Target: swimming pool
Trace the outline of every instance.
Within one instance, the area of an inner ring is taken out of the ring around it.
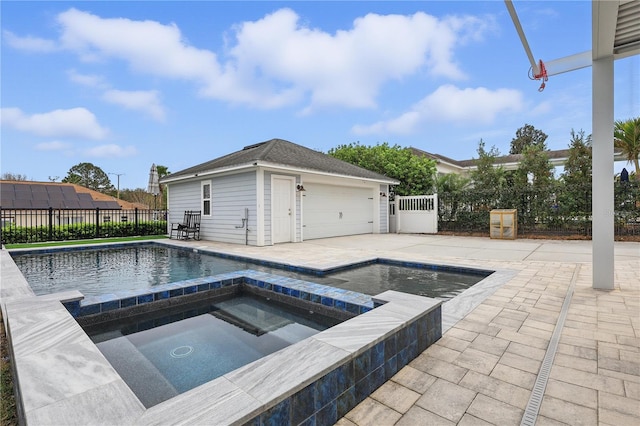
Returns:
[[[337,324],[339,320],[254,295],[239,293],[160,310],[85,327],[85,331],[144,405],[148,408],[212,380]]]
[[[154,243],[145,243],[94,248],[36,251],[12,253],[12,257],[36,294],[40,295],[69,290],[78,290],[87,296],[153,288],[173,282],[249,269],[300,279],[370,295],[374,295],[386,290],[393,290],[445,300],[449,300],[488,276],[492,271],[413,263],[409,264],[383,259],[327,271],[313,270],[273,263],[260,262],[242,258],[232,258],[214,253],[176,248]]]

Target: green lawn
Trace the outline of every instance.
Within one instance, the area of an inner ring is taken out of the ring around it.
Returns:
[[[57,246],[80,245],[84,244],[107,243],[121,242],[145,240],[156,239],[164,239],[169,238],[165,235],[152,235],[150,236],[127,237],[115,238],[109,238],[93,239],[81,240],[57,241],[38,243],[9,244],[5,245],[5,249],[30,248],[36,248]]]

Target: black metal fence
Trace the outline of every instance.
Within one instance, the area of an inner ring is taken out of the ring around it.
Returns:
[[[134,209],[130,210],[112,209],[56,209],[52,208],[44,209],[6,209],[0,207],[1,231],[2,244],[29,243],[51,241],[78,240],[96,238],[158,235],[167,234],[167,212],[163,210],[148,210]]]
[[[517,209],[518,223],[518,234],[532,236],[590,237],[592,233],[592,190],[590,185],[574,186],[559,185],[544,191],[511,188],[500,191],[476,191],[472,190],[438,194],[438,231],[458,233],[482,233],[489,234],[490,211],[494,209]],[[617,238],[628,236],[640,236],[640,184],[635,181],[615,184],[614,195],[614,206],[611,210],[614,217],[614,231]]]

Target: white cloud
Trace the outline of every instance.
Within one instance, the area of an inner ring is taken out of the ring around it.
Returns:
[[[410,15],[388,15],[368,14],[355,20],[351,27],[331,33],[305,25],[292,9],[281,9],[258,20],[239,24],[233,28],[233,35],[222,59],[211,51],[194,47],[186,41],[177,25],[120,18],[105,18],[72,8],[58,15],[57,20],[61,30],[58,47],[75,52],[84,61],[123,60],[137,73],[193,82],[198,87],[200,96],[262,108],[274,108],[307,102],[306,112],[318,107],[341,106],[353,108],[370,108],[376,106],[378,93],[385,83],[421,73],[453,80],[465,79],[466,75],[454,58],[455,49],[458,45],[481,39],[495,25],[492,17],[458,16],[439,18],[420,12]],[[101,81],[73,73],[72,78],[84,85],[99,84]],[[51,42],[40,44],[51,47]]]
[[[62,151],[67,150],[71,148],[71,144],[66,142],[58,141],[52,141],[40,143],[35,146],[35,149],[41,151]]]
[[[103,76],[92,74],[82,74],[78,72],[74,69],[72,69],[66,72],[70,80],[75,83],[84,86],[96,88],[101,89],[105,89],[109,87]]]
[[[150,91],[134,91],[108,90],[103,94],[103,99],[108,102],[119,105],[131,110],[141,111],[159,122],[165,120],[165,112],[163,107],[159,98],[159,94],[156,90]]]
[[[132,146],[122,147],[118,145],[114,144],[108,144],[104,145],[98,146],[84,150],[83,154],[89,157],[102,158],[117,158],[128,157],[133,156],[137,154],[136,148]]]
[[[57,51],[58,47],[55,41],[30,36],[20,37],[9,31],[3,31],[4,38],[8,45],[16,49],[31,52],[45,53]]]
[[[18,108],[2,108],[0,118],[1,126],[6,126],[20,131],[45,137],[67,137],[89,139],[97,140],[102,139],[108,134],[108,130],[99,124],[94,114],[85,108],[79,107],[65,110],[61,109],[39,114],[27,115]]]
[[[393,119],[379,122],[369,125],[357,125],[352,128],[352,132],[359,135],[368,134],[409,134],[415,131],[422,122],[450,122],[463,126],[467,124],[493,124],[500,114],[506,114],[521,111],[524,104],[522,93],[512,89],[504,89],[490,90],[484,87],[460,89],[452,85],[445,85],[440,87],[434,92],[417,103],[407,112]]]

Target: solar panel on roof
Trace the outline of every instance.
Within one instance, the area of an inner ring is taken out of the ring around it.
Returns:
[[[62,193],[62,190],[60,186],[54,185],[46,185],[46,188],[47,192],[52,193]]]
[[[15,184],[3,183],[0,185],[0,191],[4,193],[5,191],[7,192],[11,192],[11,193],[15,192]]]
[[[89,206],[89,207],[82,206],[80,202],[76,200],[66,200],[65,203],[65,208],[77,208],[90,209],[93,207]]]
[[[15,199],[20,200],[29,200],[32,198],[32,194],[30,192],[22,191],[18,191],[16,192],[15,193]]]
[[[49,192],[48,195],[49,195],[49,199],[53,202],[61,202],[63,199],[64,198],[62,192],[52,192],[54,193]]]
[[[31,191],[34,193],[38,193],[47,192],[46,186],[44,185],[31,185]]]
[[[45,192],[33,192],[32,194],[32,198],[35,200],[49,200],[49,194]]]
[[[42,209],[49,208],[50,206],[48,199],[33,199],[31,203],[33,208],[37,208]]]

